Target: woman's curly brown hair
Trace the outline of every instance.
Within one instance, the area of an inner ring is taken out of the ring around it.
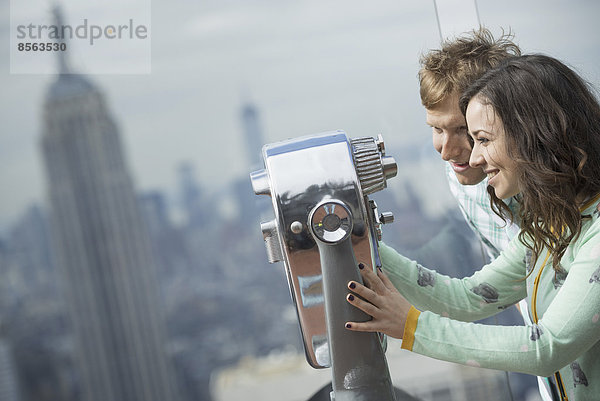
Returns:
[[[520,240],[531,249],[536,259],[545,246],[551,252],[554,270],[557,269],[568,244],[579,236],[582,226],[581,203],[600,192],[600,106],[592,88],[570,68],[554,58],[542,55],[529,55],[505,60],[497,67],[487,72],[464,92],[460,100],[460,106],[464,115],[470,100],[475,97],[484,104],[490,104],[503,124],[508,155],[517,163],[520,209],[518,219],[521,229]],[[488,186],[494,211],[500,215],[510,212],[504,202],[496,197],[492,188]]]

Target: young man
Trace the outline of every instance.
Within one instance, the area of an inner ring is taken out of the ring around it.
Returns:
[[[459,108],[458,101],[462,91],[489,69],[495,66],[505,58],[520,55],[520,48],[510,40],[510,35],[504,35],[496,40],[488,30],[482,28],[462,37],[444,43],[441,49],[430,51],[422,56],[419,74],[421,100],[427,114],[427,124],[432,127],[432,138],[434,147],[447,162],[446,171],[450,189],[457,200],[464,217],[483,243],[490,260],[494,260],[518,231],[518,227],[510,222],[506,223],[491,210],[485,173],[479,168],[472,168],[468,164],[472,146],[467,132],[466,121]]]
[[[432,138],[433,146],[447,163],[446,172],[450,190],[458,202],[461,211],[466,221],[481,240],[489,261],[495,259],[519,231],[518,225],[508,221],[504,221],[492,211],[487,190],[487,178],[482,169],[470,167],[469,162],[472,146],[467,130],[466,121],[459,108],[458,100],[463,91],[485,72],[507,58],[521,55],[520,49],[512,40],[511,35],[503,35],[496,40],[489,30],[482,28],[467,35],[444,43],[440,49],[430,51],[421,57],[421,67],[419,75],[421,101],[426,110],[427,124],[432,127]],[[547,382],[538,377],[541,396],[545,400],[552,400]],[[520,302],[520,311],[526,324],[531,324],[526,302]],[[517,202],[512,199],[506,203],[517,217]]]

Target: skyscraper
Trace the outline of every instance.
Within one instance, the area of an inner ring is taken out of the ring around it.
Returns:
[[[4,401],[18,401],[19,397],[16,374],[16,370],[10,350],[10,347],[0,335],[0,399]]]
[[[59,52],[60,73],[49,89],[44,104],[42,145],[52,217],[51,221],[57,250],[58,267],[62,269],[66,281],[67,297],[75,333],[78,365],[82,382],[84,401],[168,401],[177,400],[172,371],[166,355],[164,329],[156,279],[155,265],[150,248],[149,236],[143,222],[124,154],[118,129],[108,112],[102,93],[89,79],[71,72],[64,53]],[[59,14],[56,10],[57,26],[63,25]]]
[[[249,166],[259,168],[262,164],[261,150],[264,143],[263,133],[259,119],[259,114],[255,104],[246,101],[241,110],[241,117],[243,130],[243,134],[246,144],[246,150]]]
[[[199,227],[209,222],[209,209],[205,203],[207,201],[203,197],[202,191],[196,179],[195,174],[194,167],[191,162],[182,162],[178,168],[179,189],[182,206],[185,213],[186,221],[189,226]]]

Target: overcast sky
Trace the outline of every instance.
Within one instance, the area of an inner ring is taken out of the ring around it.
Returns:
[[[419,100],[416,77],[419,53],[439,45],[439,34],[432,0],[387,1],[259,0],[174,0],[152,3],[151,38],[152,42],[151,75],[93,75],[89,76],[104,92],[113,117],[120,126],[132,173],[138,188],[173,190],[176,184],[176,165],[185,160],[195,162],[198,177],[207,188],[213,188],[224,180],[248,175],[239,115],[242,103],[249,99],[258,106],[266,142],[339,128],[347,131],[351,137],[383,134],[389,148],[412,145],[421,150],[430,139]],[[44,200],[44,174],[38,146],[41,130],[41,111],[46,89],[55,77],[51,75],[18,75],[9,73],[10,1],[0,0],[2,49],[0,84],[2,97],[0,143],[0,232],[15,220],[28,204]],[[600,88],[600,2],[592,0],[503,0],[478,0],[480,21],[497,35],[503,28],[512,30],[524,52],[543,52],[565,60],[595,86]],[[106,12],[106,17],[123,19],[132,9],[113,0],[93,15]],[[62,2],[68,24],[69,11],[89,3],[70,0]],[[85,60],[74,58],[74,65],[85,70]]]

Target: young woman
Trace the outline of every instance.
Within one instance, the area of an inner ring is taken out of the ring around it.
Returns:
[[[591,90],[581,78],[558,60],[541,55],[510,58],[480,78],[462,96],[461,105],[473,143],[470,166],[482,168],[487,175],[493,208],[499,213],[511,214],[502,200],[516,195],[520,203],[519,216],[509,216],[520,223],[521,233],[497,259],[470,277],[457,279],[441,275],[404,257],[382,244],[380,249],[385,273],[360,269],[367,285],[349,282],[348,302],[372,316],[369,322],[348,322],[346,326],[349,330],[382,332],[403,340],[402,347],[435,358],[475,366],[553,377],[562,399],[579,400],[598,400],[600,395],[600,105]],[[533,323],[528,326],[496,326],[468,323],[494,314],[525,297]]]

